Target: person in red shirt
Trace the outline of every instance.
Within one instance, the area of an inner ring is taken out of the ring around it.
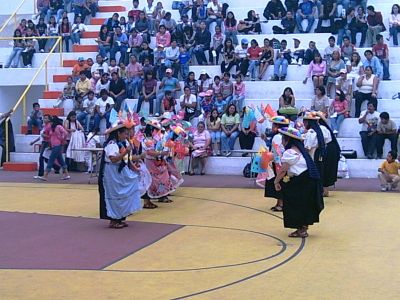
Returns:
[[[384,23],[383,25],[383,20],[381,12],[376,12],[374,7],[372,6],[368,6],[367,9],[367,24],[368,26],[367,33],[366,37],[367,47],[371,47],[376,44],[375,43],[377,34],[386,30]]]
[[[128,18],[131,17],[133,17],[135,22],[139,19],[139,15],[141,11],[139,7],[139,0],[133,0],[133,7],[128,13]]]
[[[249,71],[251,78],[252,81],[255,81],[256,75],[257,70],[260,63],[260,59],[262,55],[263,51],[259,46],[257,41],[254,39],[250,42],[251,46],[247,49],[247,54],[249,61]]]
[[[383,67],[383,80],[390,80],[389,63],[389,51],[388,46],[384,42],[383,36],[379,33],[376,37],[377,44],[374,45],[372,49],[373,53],[380,61]]]
[[[165,95],[162,101],[162,106],[163,112],[169,112],[175,114],[176,114],[176,110],[175,107],[177,103],[173,96],[171,91],[167,91],[166,90]]]

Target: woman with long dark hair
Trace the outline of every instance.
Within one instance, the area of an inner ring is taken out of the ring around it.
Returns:
[[[297,129],[290,127],[278,130],[282,135],[282,144],[286,150],[281,157],[282,165],[274,181],[275,190],[282,192],[283,202],[283,213],[284,227],[297,229],[289,235],[289,237],[300,238],[304,238],[308,237],[308,226],[313,224],[319,222],[319,213],[323,210],[324,206],[321,187],[321,178],[317,168],[314,162],[304,147],[301,134]]]
[[[323,177],[324,164],[326,157],[327,153],[326,148],[326,143],[328,142],[328,138],[329,132],[324,134],[321,127],[319,126],[318,122],[320,118],[315,112],[308,112],[303,116],[303,121],[304,125],[307,130],[304,139],[304,146],[308,151],[308,152],[313,159],[316,166],[322,179]]]
[[[221,73],[230,72],[231,68],[236,65],[235,64],[235,48],[234,46],[231,38],[226,38],[224,43],[223,50],[223,58],[224,58],[221,64]]]
[[[225,33],[225,37],[226,39],[229,38],[231,39],[234,45],[238,45],[238,41],[237,34],[238,34],[237,27],[238,22],[237,21],[235,18],[234,13],[231,11],[230,10],[227,14],[227,16],[224,22]]]
[[[22,38],[22,34],[20,29],[16,29],[13,36],[18,39],[14,39],[13,44],[13,48],[11,53],[4,67],[6,68],[13,67],[11,68],[16,68],[19,66],[21,53],[24,49],[24,43],[23,39],[19,39],[17,38]]]
[[[120,229],[129,225],[125,222],[127,216],[142,209],[140,197],[138,168],[135,163],[144,157],[141,155],[131,155],[132,148],[128,141],[128,128],[131,128],[133,124],[129,122],[125,123],[121,123],[109,129],[109,137],[105,143],[99,175],[100,212],[100,219],[110,219],[109,228]]]
[[[318,113],[319,118],[320,116],[319,125],[323,132],[327,131],[329,132],[329,136],[327,140],[326,149],[326,158],[324,162],[323,181],[324,197],[329,197],[329,187],[334,185],[337,180],[338,165],[340,158],[340,152],[341,150],[337,140],[335,134],[332,130],[328,124],[324,114]]]
[[[289,120],[282,116],[277,116],[270,119],[270,121],[272,124],[272,131],[273,135],[270,150],[274,154],[274,158],[281,158],[285,149],[282,144],[282,135],[278,130],[289,126]],[[275,206],[271,207],[271,211],[280,212],[283,210],[283,202],[282,195],[281,191],[276,191],[274,183],[275,178],[281,166],[281,164],[277,162],[279,160],[275,159],[272,163],[272,167],[274,172],[274,177],[270,179],[265,181],[265,186],[264,197],[269,197],[277,199]]]
[[[59,27],[59,33],[62,37],[62,39],[65,43],[65,46],[66,52],[69,52],[70,48],[71,32],[71,25],[69,22],[68,17],[64,17],[62,20],[62,22]]]

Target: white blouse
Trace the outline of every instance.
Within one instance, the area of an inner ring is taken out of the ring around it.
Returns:
[[[332,138],[329,130],[324,126],[320,125],[321,130],[323,134],[325,144],[327,144],[331,142],[332,140]]]
[[[272,145],[275,145],[280,149],[280,153],[283,153],[285,150],[282,144],[282,134],[278,133],[277,135],[276,133],[272,139]]]
[[[315,151],[318,147],[318,141],[316,132],[312,129],[310,129],[305,133],[304,138],[304,145],[313,159]]]
[[[112,156],[114,157],[119,155],[119,148],[117,144],[115,142],[111,141],[104,149],[105,153],[105,162],[110,163],[111,163],[110,156]]]
[[[297,176],[301,174],[305,171],[307,170],[307,164],[305,159],[302,154],[292,149],[288,149],[283,153],[282,160],[281,158],[282,163],[285,163],[289,164],[289,168],[287,172],[289,176]]]

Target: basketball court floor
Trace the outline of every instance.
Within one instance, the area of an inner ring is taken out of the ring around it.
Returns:
[[[261,189],[181,187],[173,196],[174,203],[159,205],[159,209],[142,211],[128,218],[129,227],[120,230],[108,229],[107,222],[98,219],[98,199],[97,186],[82,184],[14,183],[0,182],[0,299],[238,299],[400,299],[400,209],[398,193],[335,191],[326,201],[326,206],[321,215],[321,223],[311,226],[308,239],[295,239],[286,237],[291,231],[282,227],[282,214],[269,211],[275,200],[264,197]]]

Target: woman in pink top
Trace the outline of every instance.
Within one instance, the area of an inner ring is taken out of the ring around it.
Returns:
[[[309,65],[307,76],[302,83],[306,84],[308,79],[308,78],[312,77],[314,88],[325,85],[324,84],[324,78],[326,74],[326,62],[322,60],[321,54],[317,53],[316,53],[313,60]]]
[[[231,103],[233,103],[236,107],[238,111],[242,111],[245,98],[245,85],[242,81],[242,79],[241,75],[237,75],[236,77],[236,81],[233,86],[233,90],[234,89],[232,98]]]
[[[329,110],[330,112],[330,124],[334,134],[336,135],[338,132],[341,124],[346,117],[348,117],[349,110],[348,107],[348,102],[345,95],[343,91],[339,90],[337,90],[335,96],[335,98],[331,105]]]
[[[208,150],[210,146],[211,142],[211,137],[209,132],[205,128],[205,123],[202,121],[200,121],[197,126],[197,130],[193,133],[193,141],[191,146],[193,150],[192,155],[191,153],[192,158],[189,175],[194,175],[194,169],[200,164],[200,174],[205,175],[204,168],[205,170],[206,159],[208,156]]]
[[[156,45],[163,45],[164,49],[166,47],[169,47],[171,43],[171,35],[164,25],[160,25],[159,27],[159,31],[156,35]]]
[[[48,176],[56,160],[60,163],[63,171],[63,176],[60,178],[63,180],[67,180],[71,178],[68,173],[67,166],[62,155],[63,145],[66,139],[67,133],[62,124],[62,120],[55,116],[52,117],[51,126],[45,134],[50,137],[51,153],[43,177],[38,178],[44,181],[47,181]]]

